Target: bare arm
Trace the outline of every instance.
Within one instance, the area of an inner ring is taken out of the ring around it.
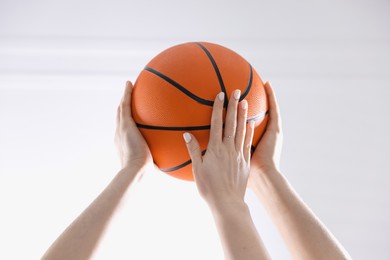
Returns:
[[[223,92],[215,99],[211,121],[210,137],[206,155],[202,158],[200,148],[195,136],[186,133],[184,136],[192,162],[194,178],[199,192],[208,205],[213,215],[220,238],[226,259],[248,260],[253,259],[269,259],[268,254],[254,225],[248,208],[244,200],[245,193],[249,174],[250,152],[250,146],[253,136],[253,124],[246,128],[247,110],[247,103],[244,99],[238,109],[239,92],[237,92],[234,98],[233,94],[230,100],[226,116],[224,134],[222,136],[223,126]]]
[[[84,211],[79,217],[75,219],[67,229],[58,237],[41,259],[89,259],[92,255],[105,229],[116,210],[124,194],[132,185],[136,179],[141,173],[139,169],[125,168],[118,172],[118,173],[111,182],[104,190]]]
[[[249,184],[252,189],[258,198],[263,204],[280,233],[294,259],[350,259],[348,253],[325,226],[302,200],[279,170],[279,161],[282,143],[282,136],[281,119],[279,114],[279,110],[275,95],[268,81],[265,86],[267,92],[269,104],[269,112],[270,118],[265,132],[252,157]]]
[[[109,222],[112,218],[125,194],[140,178],[147,167],[153,164],[151,155],[145,141],[135,125],[131,117],[130,104],[130,100],[132,88],[132,84],[128,81],[125,92],[117,113],[117,128],[115,137],[121,161],[122,168],[103,191],[65,231],[57,238],[41,259],[72,259],[76,260],[81,259],[89,259],[92,255]]]
[[[231,203],[223,205],[222,203],[211,208],[212,214],[219,234],[226,259],[270,259],[267,251],[257,231],[250,214],[247,204],[241,201],[242,202]]]

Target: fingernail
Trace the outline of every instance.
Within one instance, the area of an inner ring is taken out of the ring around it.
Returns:
[[[245,110],[247,109],[248,105],[247,101],[245,100],[244,99],[241,103],[241,108]]]
[[[236,89],[238,90],[235,90],[233,95],[234,99],[239,100],[240,96],[240,90]]]
[[[224,100],[224,93],[222,92],[221,91],[218,95],[219,100],[222,101]]]
[[[190,134],[186,132],[186,133],[183,134],[184,139],[186,143],[189,143],[191,140],[192,139]]]
[[[250,127],[253,128],[254,128],[255,124],[255,121],[251,121],[250,123]]]

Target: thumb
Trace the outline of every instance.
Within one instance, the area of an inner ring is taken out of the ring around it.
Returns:
[[[198,142],[195,137],[191,134],[186,132],[186,133],[183,134],[183,137],[186,143],[187,149],[191,159],[193,166],[193,168],[201,164],[202,162],[202,157],[200,147]]]

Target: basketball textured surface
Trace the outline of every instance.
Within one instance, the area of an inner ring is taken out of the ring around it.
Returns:
[[[182,135],[185,131],[191,133],[198,139],[203,155],[206,151],[209,137],[210,123],[213,103],[216,96],[221,91],[225,93],[225,111],[232,92],[236,89],[241,89],[240,101],[244,99],[248,101],[248,121],[255,121],[255,131],[251,150],[255,148],[265,129],[268,117],[268,104],[263,82],[252,66],[242,57],[233,51],[220,45],[204,42],[192,42],[174,46],[160,53],[148,63],[135,82],[132,97],[132,115],[134,120],[149,146],[156,165],[164,172],[179,179],[188,180],[193,180],[191,161]]]

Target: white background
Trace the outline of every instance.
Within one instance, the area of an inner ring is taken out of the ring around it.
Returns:
[[[281,169],[300,195],[345,247],[355,259],[390,259],[390,176],[390,118],[390,1],[384,1],[182,1],[177,0],[157,1],[22,1],[0,0],[0,259],[37,259],[69,224],[100,192],[120,168],[114,142],[116,111],[127,79],[134,80],[147,62],[159,52],[172,45],[190,41],[210,41],[229,47],[245,57],[256,69],[263,79],[273,83],[281,108],[285,138]],[[213,221],[207,207],[198,195],[193,183],[180,181],[157,172],[147,174],[135,190],[130,193],[108,230],[95,259],[221,259],[223,255]],[[252,193],[248,192],[246,199],[260,234],[274,259],[289,259],[288,252],[267,215]]]

